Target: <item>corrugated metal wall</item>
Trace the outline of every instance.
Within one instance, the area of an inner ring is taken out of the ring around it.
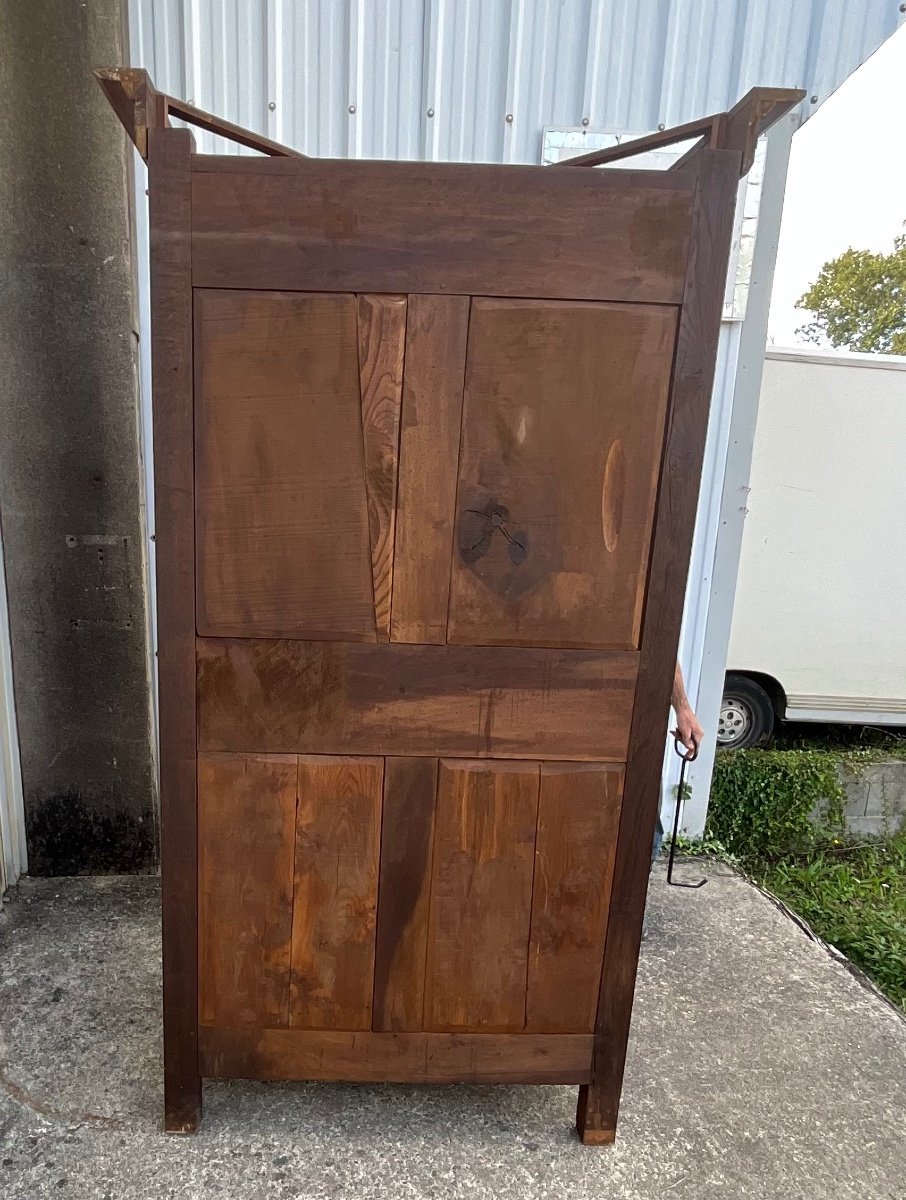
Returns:
[[[132,63],[147,67],[159,88],[315,156],[540,163],[545,128],[646,132],[730,107],[751,85],[802,86],[808,92],[799,114],[805,120],[904,20],[898,0],[129,0]],[[759,379],[768,318],[765,300],[748,339],[750,361],[741,362],[742,329],[738,321],[723,324],[690,573],[681,654],[691,697],[700,701],[706,727],[715,727],[742,530],[732,531],[728,511],[741,526],[754,414],[734,411],[734,394],[739,378]],[[146,205],[137,204],[141,304],[143,419],[149,498],[153,488],[150,446]],[[687,830],[702,832],[713,757],[713,737],[697,764]],[[769,291],[781,208],[777,203],[772,228],[759,231],[763,278],[752,277],[753,288]],[[782,196],[790,132],[788,124],[774,170],[765,187]],[[242,153],[241,148],[195,130],[199,151]],[[671,804],[676,759],[668,753],[664,781],[664,806]],[[144,194],[144,167],[138,163],[136,194]],[[757,409],[757,387],[745,401]],[[748,447],[734,446],[741,428]]]
[[[806,87],[810,98],[802,108],[806,117],[894,30],[900,15],[896,0],[131,0],[133,62],[148,67],[160,88],[313,155],[539,163],[542,131],[546,125],[649,130],[726,108],[754,84]],[[217,139],[201,134],[198,148],[214,152]]]

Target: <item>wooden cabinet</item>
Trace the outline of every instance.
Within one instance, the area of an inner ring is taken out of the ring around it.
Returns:
[[[188,131],[164,127],[168,106],[192,121],[192,110],[156,93],[139,71],[101,81],[149,163],[158,585],[167,1128],[186,1132],[198,1124],[201,1077],[580,1083],[579,1132],[589,1143],[613,1140],[622,1077],[660,771],[737,184],[759,130],[797,95],[759,92],[734,112],[701,123],[710,136],[672,172],[305,160],[243,131],[224,130],[273,157],[196,156]]]

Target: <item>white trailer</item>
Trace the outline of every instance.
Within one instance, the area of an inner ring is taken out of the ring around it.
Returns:
[[[767,736],[777,719],[874,725],[906,725],[906,357],[771,349],[766,357],[755,439],[751,481],[718,736],[719,747],[748,746]]]

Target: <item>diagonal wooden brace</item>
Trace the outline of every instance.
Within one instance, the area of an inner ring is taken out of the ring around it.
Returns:
[[[269,156],[303,158],[308,157],[288,147],[195,107],[175,97],[157,91],[145,70],[138,68],[97,68],[94,73],[107,98],[143,159],[148,160],[148,128],[168,126],[171,116]]]

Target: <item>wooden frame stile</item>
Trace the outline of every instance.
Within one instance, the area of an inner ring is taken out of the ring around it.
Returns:
[[[728,263],[741,158],[740,151],[706,149],[699,156],[691,241],[674,362],[645,605],[638,680],[632,719],[596,1024],[591,1083],[580,1087],[576,1121],[579,1134],[585,1144],[606,1144],[614,1141],[624,1069],[649,873],[651,837],[660,800],[660,778],[672,680],[679,637],[716,358],[724,280]]]
[[[165,1130],[175,1133],[194,1133],[201,1116],[202,1091],[198,1065],[197,846],[195,652],[195,583],[192,292],[191,263],[191,155],[195,146],[189,130],[154,127],[147,129],[150,215],[152,366],[154,398],[153,424],[156,488],[157,601],[159,642],[161,848],[164,1014]]]

